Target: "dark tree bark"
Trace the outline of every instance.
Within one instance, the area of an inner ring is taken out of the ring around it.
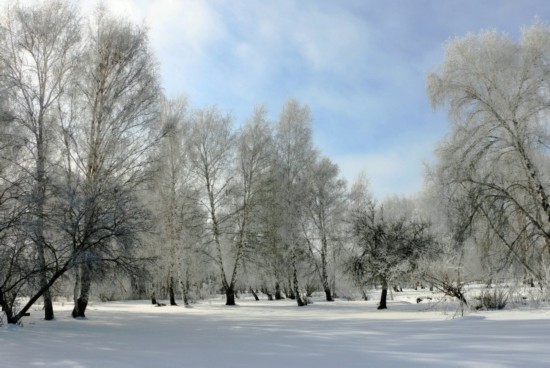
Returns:
[[[382,278],[382,289],[380,303],[377,309],[379,310],[383,309],[387,309],[387,295],[388,289],[387,280],[384,278]]]
[[[260,300],[257,294],[252,287],[250,287],[250,291],[257,302],[258,301]]]
[[[169,293],[170,305],[172,306],[176,306],[177,304],[175,298],[174,284],[174,280],[172,276],[171,276],[169,280]]]
[[[280,283],[277,281],[275,284],[275,300],[280,300],[284,299],[282,295],[280,287]]]
[[[262,287],[262,292],[266,295],[269,301],[273,301],[274,300],[273,295],[265,286],[263,289]]]
[[[182,291],[183,301],[185,306],[187,306],[189,305],[189,301],[188,292],[190,287],[188,277],[186,281],[186,282],[181,281]]]
[[[228,288],[227,286],[225,293],[226,293],[226,305],[228,306],[232,306],[236,305],[235,300],[235,291],[233,286],[231,284]]]
[[[75,304],[72,314],[73,318],[85,318],[85,313],[88,303],[89,299],[89,295],[91,287],[92,277],[92,272],[89,265],[85,264],[85,263],[81,265],[80,280],[80,294]]]
[[[293,262],[293,282],[294,292],[297,303],[299,307],[307,305],[302,298],[299,291],[299,287],[297,274],[297,270],[295,265]]]
[[[152,305],[156,305],[157,304],[156,295],[154,291],[153,291],[151,295],[151,299]]]
[[[0,289],[0,303],[1,309],[5,314],[7,319],[7,323],[10,324],[16,324],[17,322],[18,321],[14,319],[13,309],[12,307],[13,303],[7,301],[7,296],[5,299],[4,294]]]
[[[329,288],[325,288],[324,292],[325,292],[326,297],[326,301],[331,302],[335,301],[334,300],[332,296],[331,289]]]
[[[285,293],[288,298],[294,300],[295,298],[295,294],[293,290],[292,282],[289,278],[288,283],[288,288],[286,292]]]

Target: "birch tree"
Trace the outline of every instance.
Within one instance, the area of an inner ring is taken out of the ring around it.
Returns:
[[[304,226],[306,240],[315,268],[323,287],[327,301],[333,301],[329,271],[330,262],[334,262],[337,244],[342,241],[341,234],[345,211],[346,182],[338,177],[338,167],[326,157],[322,157],[315,162],[312,168],[308,186],[307,203],[308,222],[312,224],[311,232]]]
[[[4,83],[10,87],[10,99],[14,119],[25,131],[25,147],[28,157],[25,169],[30,171],[32,179],[29,198],[31,205],[26,227],[27,234],[36,248],[37,260],[40,270],[40,288],[44,289],[43,295],[44,301],[45,319],[50,320],[54,318],[51,294],[47,282],[53,276],[48,271],[48,262],[56,258],[53,254],[55,246],[48,237],[48,198],[51,194],[52,156],[56,150],[52,137],[57,125],[54,106],[64,93],[66,86],[71,80],[71,74],[76,64],[80,38],[80,20],[77,10],[67,2],[58,0],[45,3],[36,3],[26,7],[19,4],[5,8],[2,21],[5,34],[0,44],[0,67]]]
[[[234,255],[232,259],[231,275],[228,281],[229,286],[228,303],[234,296],[235,287],[242,264],[251,251],[259,249],[257,245],[262,241],[259,237],[261,226],[257,220],[261,215],[262,209],[267,192],[273,189],[271,178],[271,168],[273,149],[273,143],[271,129],[266,118],[266,110],[262,107],[257,107],[252,118],[246,122],[237,137],[237,166],[235,172],[235,180],[232,190],[234,194],[234,210],[236,218],[236,233],[233,239]]]
[[[305,213],[306,205],[305,201],[307,190],[307,174],[316,157],[317,153],[313,147],[311,136],[311,120],[309,107],[300,105],[297,100],[289,100],[282,109],[276,131],[275,141],[277,158],[276,165],[276,170],[278,178],[278,194],[283,215],[281,229],[283,236],[281,245],[285,260],[285,264],[289,267],[293,289],[298,306],[303,306],[306,302],[301,298],[298,276],[298,262],[304,258],[299,256],[305,251],[305,243],[301,227],[302,217]]]
[[[9,89],[4,80],[0,78],[0,308],[6,316],[8,324],[17,322],[15,316],[17,312],[17,299],[30,281],[35,278],[33,272],[37,267],[30,256],[33,252],[31,243],[22,241],[20,232],[16,227],[22,216],[27,210],[26,205],[18,199],[22,194],[22,185],[26,178],[25,172],[19,169],[20,160],[19,153],[22,142],[21,136],[9,110],[7,102]]]
[[[108,14],[104,8],[99,7],[86,32],[85,48],[79,73],[79,82],[76,92],[81,109],[79,118],[71,129],[67,130],[69,161],[74,164],[74,179],[70,182],[72,195],[67,200],[69,217],[65,229],[73,240],[75,249],[79,250],[75,263],[79,268],[76,276],[74,317],[84,317],[89,297],[94,269],[100,269],[112,263],[131,272],[133,268],[132,250],[140,243],[139,234],[149,228],[148,214],[143,205],[138,199],[138,194],[147,178],[148,153],[157,141],[159,133],[154,130],[158,114],[159,87],[155,61],[148,46],[147,30]]]
[[[485,224],[485,231],[494,235],[496,239],[491,245],[503,256],[500,261],[505,264],[520,263],[527,274],[541,281],[545,278],[541,269],[550,257],[550,210],[547,161],[549,140],[548,118],[550,70],[548,66],[550,46],[550,28],[538,23],[523,30],[519,42],[495,31],[487,31],[450,41],[446,46],[445,60],[439,68],[428,76],[428,93],[434,107],[446,109],[452,130],[450,135],[440,143],[437,154],[439,159],[436,169],[440,185],[452,188],[451,192],[471,200],[470,216]]]
[[[159,231],[155,242],[156,254],[159,260],[154,273],[159,276],[162,284],[167,285],[170,305],[176,305],[175,291],[182,278],[180,267],[191,254],[186,254],[185,249],[189,240],[184,238],[185,228],[190,225],[187,219],[189,210],[193,208],[187,200],[191,187],[188,162],[186,150],[186,140],[188,139],[187,102],[184,98],[165,100],[162,104],[159,127],[166,132],[162,139],[159,143],[153,164],[155,168],[155,178],[151,183],[153,195],[151,204],[158,219]]]
[[[228,267],[226,258],[229,229],[233,214],[229,210],[229,191],[233,180],[231,167],[234,157],[234,148],[235,138],[232,130],[232,121],[229,116],[224,116],[215,108],[194,110],[191,120],[190,137],[188,149],[189,160],[199,193],[197,201],[205,210],[208,215],[204,222],[209,234],[205,245],[206,251],[215,263],[224,293],[226,293],[226,305],[234,305],[234,290],[228,280],[230,276],[226,274]]]

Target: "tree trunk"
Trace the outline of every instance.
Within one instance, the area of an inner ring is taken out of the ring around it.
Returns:
[[[17,322],[18,321],[14,319],[13,307],[13,303],[8,302],[4,297],[4,293],[0,290],[0,303],[1,309],[5,314],[7,319],[7,323],[10,324],[16,324]]]
[[[49,288],[47,288],[42,297],[43,297],[44,306],[45,320],[53,320],[54,316],[53,305],[51,293]],[[48,279],[45,270],[43,270],[40,275],[40,286],[43,287],[48,284]],[[41,266],[45,266],[44,252],[42,248],[42,250],[38,252]]]
[[[49,289],[44,293],[43,297],[44,303],[45,316],[44,320],[53,320],[54,318],[53,304],[51,294]]]
[[[174,284],[174,280],[172,276],[169,279],[169,284],[168,289],[169,287],[169,293],[170,305],[172,306],[176,306],[177,304],[175,298]]]
[[[336,290],[336,285],[335,276],[334,274],[330,283],[330,288],[332,292],[332,298],[338,298]]]
[[[184,305],[187,306],[189,305],[189,299],[188,294],[189,286],[189,282],[188,277],[186,281],[186,282],[181,281],[182,291],[182,296]]]
[[[328,274],[327,256],[328,248],[328,240],[327,240],[324,226],[322,226],[322,240],[321,263],[322,268],[321,273],[321,278],[324,289],[326,296],[326,301],[332,302],[333,301]],[[322,223],[324,223],[324,214]]]
[[[272,294],[265,286],[263,289],[262,287],[262,292],[265,293],[269,301],[273,301],[274,299]]]
[[[156,305],[157,303],[155,291],[153,291],[151,295],[151,299],[152,305]]]
[[[88,303],[89,299],[89,295],[91,287],[91,271],[90,266],[84,263],[81,266],[80,294],[75,304],[72,314],[73,318],[85,318],[85,313]]]
[[[285,293],[289,299],[295,300],[295,294],[293,290],[292,282],[289,278],[288,283],[288,292]]]
[[[387,309],[387,302],[386,304],[387,299],[387,295],[388,289],[387,280],[384,278],[382,278],[382,289],[380,303],[377,309],[379,310],[383,309]]]
[[[36,239],[38,261],[40,269],[39,278],[41,288],[45,287],[48,283],[47,269],[45,255],[46,242],[44,236],[44,220],[45,216],[44,211],[46,193],[46,182],[44,148],[42,133],[42,126],[40,126],[37,147],[37,179],[36,198],[37,210],[36,214],[37,218],[35,233]],[[42,297],[43,297],[44,304],[45,320],[53,320],[54,318],[53,304],[50,289],[47,287]]]
[[[73,300],[75,307],[78,303],[78,299],[81,287],[81,276],[80,271],[81,267],[82,266],[78,265],[74,267],[75,275],[75,282],[73,290]]]
[[[8,316],[7,319],[7,323],[10,324],[17,324],[19,320],[12,315],[13,316]]]
[[[329,288],[325,288],[325,291],[324,289],[326,296],[326,301],[331,302],[335,301],[334,300],[332,297],[331,289]]]
[[[260,300],[257,294],[252,287],[250,287],[250,291],[257,302],[258,301]]]
[[[295,265],[293,262],[293,282],[294,292],[298,307],[304,306],[306,305],[301,296],[299,291],[299,287],[297,274],[297,270]]]
[[[226,305],[228,306],[232,306],[236,305],[235,300],[235,292],[234,287],[233,285],[229,285],[226,289],[225,291],[226,295]]]
[[[275,284],[275,300],[280,300],[284,299],[281,293],[280,284],[278,281]]]

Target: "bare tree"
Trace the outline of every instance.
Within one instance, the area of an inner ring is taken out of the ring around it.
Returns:
[[[334,301],[331,289],[331,281],[329,277],[329,262],[336,246],[340,241],[345,212],[346,182],[338,177],[338,167],[325,156],[316,161],[311,170],[308,187],[308,219],[313,228],[310,232],[304,224],[304,231],[308,248],[323,287],[327,301]]]
[[[298,264],[303,258],[303,254],[306,246],[301,227],[302,219],[306,211],[307,175],[315,160],[317,152],[313,147],[311,136],[311,122],[310,111],[307,106],[301,106],[297,100],[289,100],[284,106],[281,112],[275,138],[276,156],[276,171],[279,182],[277,191],[283,215],[280,229],[283,235],[282,242],[285,264],[289,268],[294,293],[299,306],[305,305],[305,301],[301,298],[298,276]]]
[[[188,221],[189,216],[196,216],[196,214],[189,214],[192,205],[187,199],[190,195],[191,188],[188,160],[186,156],[186,141],[188,134],[187,109],[187,100],[182,98],[171,100],[165,100],[162,105],[159,128],[166,132],[156,149],[154,162],[153,162],[155,177],[151,184],[151,189],[153,193],[151,206],[156,214],[159,231],[156,235],[157,241],[152,240],[155,245],[155,254],[159,260],[158,265],[159,271],[154,272],[155,276],[159,276],[160,280],[156,282],[167,286],[171,305],[176,305],[175,289],[182,281],[180,267],[190,256],[185,250],[188,244],[189,240],[185,238],[186,227],[193,225]]]
[[[146,30],[108,14],[104,8],[98,7],[86,33],[85,48],[79,73],[78,86],[75,90],[77,102],[81,107],[79,117],[72,126],[65,129],[68,145],[69,162],[74,164],[73,178],[68,183],[71,195],[67,198],[68,215],[66,230],[78,251],[76,262],[80,271],[76,276],[74,317],[83,317],[87,306],[94,269],[101,269],[109,262],[116,263],[119,268],[124,267],[129,271],[133,269],[131,250],[139,241],[139,233],[148,229],[147,214],[137,195],[147,177],[148,155],[161,133],[154,129],[158,113],[159,88],[155,61],[149,48]]]
[[[233,215],[229,209],[229,192],[233,178],[232,175],[231,164],[234,157],[234,145],[235,139],[232,130],[232,122],[229,116],[224,116],[215,108],[200,110],[195,110],[192,116],[188,153],[192,172],[195,178],[200,194],[197,200],[209,214],[205,222],[210,234],[207,241],[206,247],[212,249],[208,253],[216,264],[222,287],[227,296],[226,305],[234,305],[234,292],[228,280],[225,252],[228,239],[230,221]]]
[[[18,198],[23,194],[23,183],[27,178],[26,173],[19,169],[20,160],[19,153],[22,140],[18,130],[18,126],[14,123],[6,101],[8,96],[7,87],[0,78],[0,306],[7,319],[8,324],[17,322],[15,317],[17,313],[17,299],[30,281],[36,277],[34,272],[37,268],[31,256],[33,252],[31,243],[22,241],[22,233],[16,228],[22,216],[27,210],[25,203]]]
[[[50,320],[54,318],[51,294],[47,286],[50,275],[47,271],[48,258],[56,258],[51,252],[54,247],[47,238],[48,197],[52,172],[52,152],[56,151],[52,143],[52,134],[56,126],[56,118],[53,112],[55,104],[63,94],[75,65],[80,38],[80,22],[78,12],[68,2],[57,0],[27,7],[17,4],[13,7],[8,7],[4,13],[3,26],[6,34],[0,45],[0,62],[4,81],[10,88],[12,112],[16,122],[26,129],[26,147],[29,159],[25,169],[32,173],[32,190],[29,200],[32,204],[27,226],[28,235],[35,245],[40,269],[40,288],[44,289],[45,320]]]
[[[229,305],[232,297],[234,302],[234,292],[239,272],[244,258],[249,255],[252,250],[258,250],[257,244],[261,241],[259,237],[261,226],[256,219],[260,218],[266,193],[273,189],[271,178],[271,168],[273,148],[271,129],[266,119],[266,111],[262,106],[255,109],[253,117],[247,121],[239,133],[237,139],[237,165],[234,176],[235,180],[232,188],[234,205],[236,234],[233,238],[234,254],[231,275],[228,282],[229,287],[226,293]]]
[[[476,223],[478,230],[490,235],[495,241],[483,242],[486,246],[497,247],[497,253],[502,255],[501,264],[519,263],[534,278],[543,281],[542,265],[549,260],[550,252],[550,210],[547,161],[548,157],[549,134],[545,121],[548,117],[550,70],[548,64],[550,29],[540,23],[523,30],[521,41],[517,42],[493,30],[451,41],[446,45],[446,59],[439,69],[428,76],[428,93],[434,106],[447,109],[453,132],[440,145],[438,152],[439,161],[436,169],[439,185],[448,187],[448,193],[454,194],[454,201],[469,203],[469,224]]]
[[[419,260],[427,258],[436,250],[434,239],[430,232],[430,223],[405,213],[396,213],[385,216],[384,206],[377,206],[374,202],[370,202],[367,206],[356,211],[352,215],[354,239],[356,250],[349,263],[354,266],[349,269],[363,277],[363,281],[379,282],[382,287],[381,299],[378,309],[387,309],[386,299],[389,284],[397,278],[409,273],[414,270]]]

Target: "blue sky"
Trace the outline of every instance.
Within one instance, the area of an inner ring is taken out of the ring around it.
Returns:
[[[422,188],[423,163],[432,161],[436,142],[449,131],[444,114],[432,112],[425,93],[425,75],[443,61],[443,45],[446,40],[492,27],[518,39],[521,27],[532,24],[536,16],[550,22],[550,1],[540,0],[377,0],[290,0],[268,1],[263,0],[233,1],[209,0],[112,0],[106,2],[112,10],[149,26],[152,46],[160,62],[164,89],[168,96],[187,95],[193,106],[217,105],[222,111],[231,112],[237,123],[247,119],[256,104],[264,104],[275,121],[285,100],[293,97],[310,106],[313,117],[314,142],[319,149],[339,164],[343,176],[351,182],[362,169],[369,177],[373,194],[380,199],[391,194],[412,195]],[[85,9],[89,8],[91,1],[85,1]]]

